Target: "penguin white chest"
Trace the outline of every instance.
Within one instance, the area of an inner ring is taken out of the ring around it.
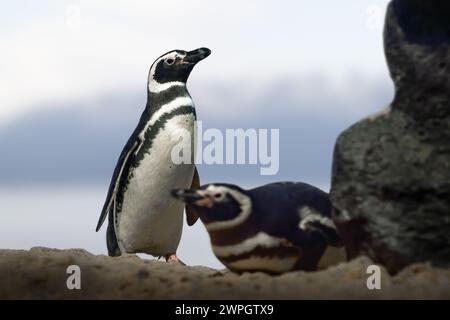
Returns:
[[[184,114],[171,117],[154,137],[151,149],[147,150],[143,158],[135,169],[124,194],[122,209],[118,219],[118,243],[122,251],[130,253],[139,252],[147,253],[156,256],[174,253],[181,239],[184,204],[172,198],[171,193],[172,188],[187,188],[191,186],[194,170],[193,158],[185,152],[193,154],[194,114]],[[181,163],[181,159],[190,161]]]

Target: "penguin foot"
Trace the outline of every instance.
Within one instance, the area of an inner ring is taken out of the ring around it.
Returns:
[[[169,263],[179,263],[184,266],[186,266],[186,264],[179,259],[178,258],[176,255],[177,254],[169,254],[165,256],[166,262]]]

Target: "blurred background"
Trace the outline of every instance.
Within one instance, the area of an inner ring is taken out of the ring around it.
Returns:
[[[95,254],[106,253],[105,226],[98,234],[94,231],[118,155],[135,126],[146,102],[147,71],[156,57],[172,49],[191,50],[204,45],[212,50],[212,55],[198,65],[191,75],[188,86],[204,128],[275,128],[280,129],[280,170],[276,176],[260,176],[259,165],[199,165],[202,183],[229,182],[251,187],[274,181],[291,180],[308,182],[328,191],[334,142],[340,132],[361,118],[382,108],[390,102],[394,92],[383,54],[382,33],[386,0],[348,0],[344,3],[330,0],[260,1],[215,1],[183,0],[161,1],[136,0],[34,1],[19,0],[1,3],[0,54],[0,244],[1,248],[26,249],[35,246],[62,248],[83,248]],[[178,254],[182,260],[190,264],[222,268],[211,252],[208,236],[200,222],[193,227],[185,227]]]

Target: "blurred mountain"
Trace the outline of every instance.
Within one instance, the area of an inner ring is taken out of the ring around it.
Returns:
[[[360,118],[380,109],[391,101],[393,89],[391,84],[383,79],[366,79],[355,75],[333,84],[318,75],[311,75],[303,78],[287,77],[264,83],[247,81],[239,81],[249,86],[238,86],[234,83],[225,82],[194,84],[190,90],[196,104],[199,120],[203,120],[203,128],[217,128],[223,130],[227,128],[280,128],[280,172],[275,176],[259,176],[259,165],[199,165],[202,181],[232,181],[248,185],[278,180],[298,180],[328,183],[334,142],[339,132]],[[96,97],[56,104],[49,104],[0,128],[0,184],[85,183],[108,183],[119,153],[134,128],[145,105],[145,92],[124,91],[100,94]]]

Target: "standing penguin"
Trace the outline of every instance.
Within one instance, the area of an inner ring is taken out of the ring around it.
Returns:
[[[210,236],[213,252],[221,262],[231,270],[239,272],[248,271],[262,271],[272,273],[279,273],[295,270],[316,270],[319,262],[323,256],[328,246],[341,247],[341,240],[331,219],[331,205],[328,194],[308,184],[291,182],[273,183],[249,190],[245,190],[237,186],[229,184],[209,184],[197,189],[176,189],[172,191],[173,196],[195,207]]]
[[[157,58],[150,68],[148,79],[148,91],[147,104],[138,124],[121,153],[112,177],[107,197],[100,216],[96,230],[98,232],[108,214],[107,245],[109,256],[118,256],[124,253],[145,253],[155,256],[164,256],[167,261],[178,261],[176,251],[181,237],[184,206],[169,195],[173,188],[199,187],[199,179],[192,156],[189,161],[179,164],[172,160],[172,150],[181,143],[186,140],[191,142],[191,154],[195,154],[192,149],[196,116],[193,102],[186,88],[186,82],[194,66],[212,52],[206,47],[187,52],[180,50],[171,51]],[[188,225],[194,224],[198,217],[190,206],[186,206]]]

